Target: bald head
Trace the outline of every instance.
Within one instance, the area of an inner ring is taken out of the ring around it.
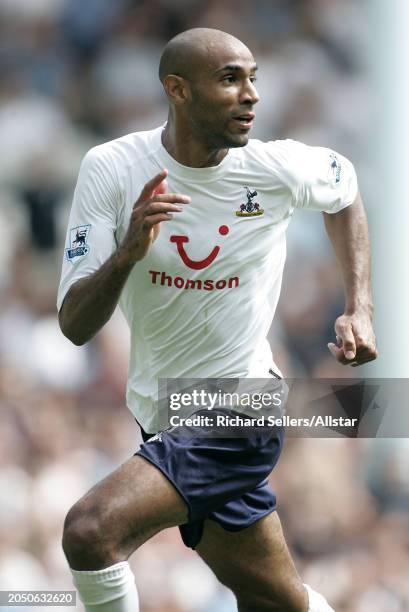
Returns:
[[[250,51],[241,41],[231,35],[219,30],[207,28],[194,28],[178,34],[165,47],[160,62],[159,75],[169,101],[168,134],[173,130],[180,142],[197,142],[208,150],[215,151],[232,147],[243,146],[247,143],[254,116],[253,107],[259,100],[254,84],[257,67]]]
[[[159,71],[159,79],[163,82],[166,76],[171,74],[181,76],[190,80],[199,75],[206,67],[211,68],[213,62],[218,56],[221,51],[246,51],[251,55],[248,49],[240,40],[229,34],[220,30],[208,28],[195,28],[183,32],[177,35],[169,41],[165,47],[160,60]]]

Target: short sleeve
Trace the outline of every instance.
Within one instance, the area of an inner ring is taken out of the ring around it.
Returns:
[[[293,195],[293,202],[295,207],[316,211],[331,213],[336,213],[353,203],[357,195],[358,189],[357,177],[353,164],[344,156],[330,149],[322,147],[309,146],[299,142],[288,140],[281,142],[287,164],[286,173],[289,178],[290,188]]]
[[[116,248],[115,231],[116,231],[119,194],[118,182],[115,177],[114,167],[102,145],[91,149],[85,156],[81,165],[74,196],[67,229],[60,284],[58,289],[57,308],[61,308],[65,296],[71,286],[78,280],[92,274],[109,258]]]

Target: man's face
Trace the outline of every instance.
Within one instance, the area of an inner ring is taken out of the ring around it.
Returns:
[[[255,115],[253,108],[259,99],[254,83],[256,79],[255,74],[257,67],[251,54],[245,46],[234,48],[216,49],[210,54],[209,59],[203,62],[201,71],[189,81],[191,98],[186,108],[187,118],[196,137],[217,148],[225,148],[246,146]]]

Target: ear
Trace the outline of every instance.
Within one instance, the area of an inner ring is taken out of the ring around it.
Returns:
[[[166,93],[170,101],[175,105],[179,106],[185,104],[190,98],[190,86],[185,78],[177,75],[170,74],[165,77],[163,81],[163,85]]]

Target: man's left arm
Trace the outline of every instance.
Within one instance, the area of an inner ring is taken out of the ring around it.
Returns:
[[[333,214],[323,213],[327,233],[331,241],[342,271],[345,291],[345,312],[335,320],[335,329],[337,344],[329,343],[328,348],[337,361],[345,365],[349,364],[355,366],[377,359],[376,341],[373,326],[373,305],[371,283],[370,249],[367,219],[359,191],[354,203],[338,212]]]

